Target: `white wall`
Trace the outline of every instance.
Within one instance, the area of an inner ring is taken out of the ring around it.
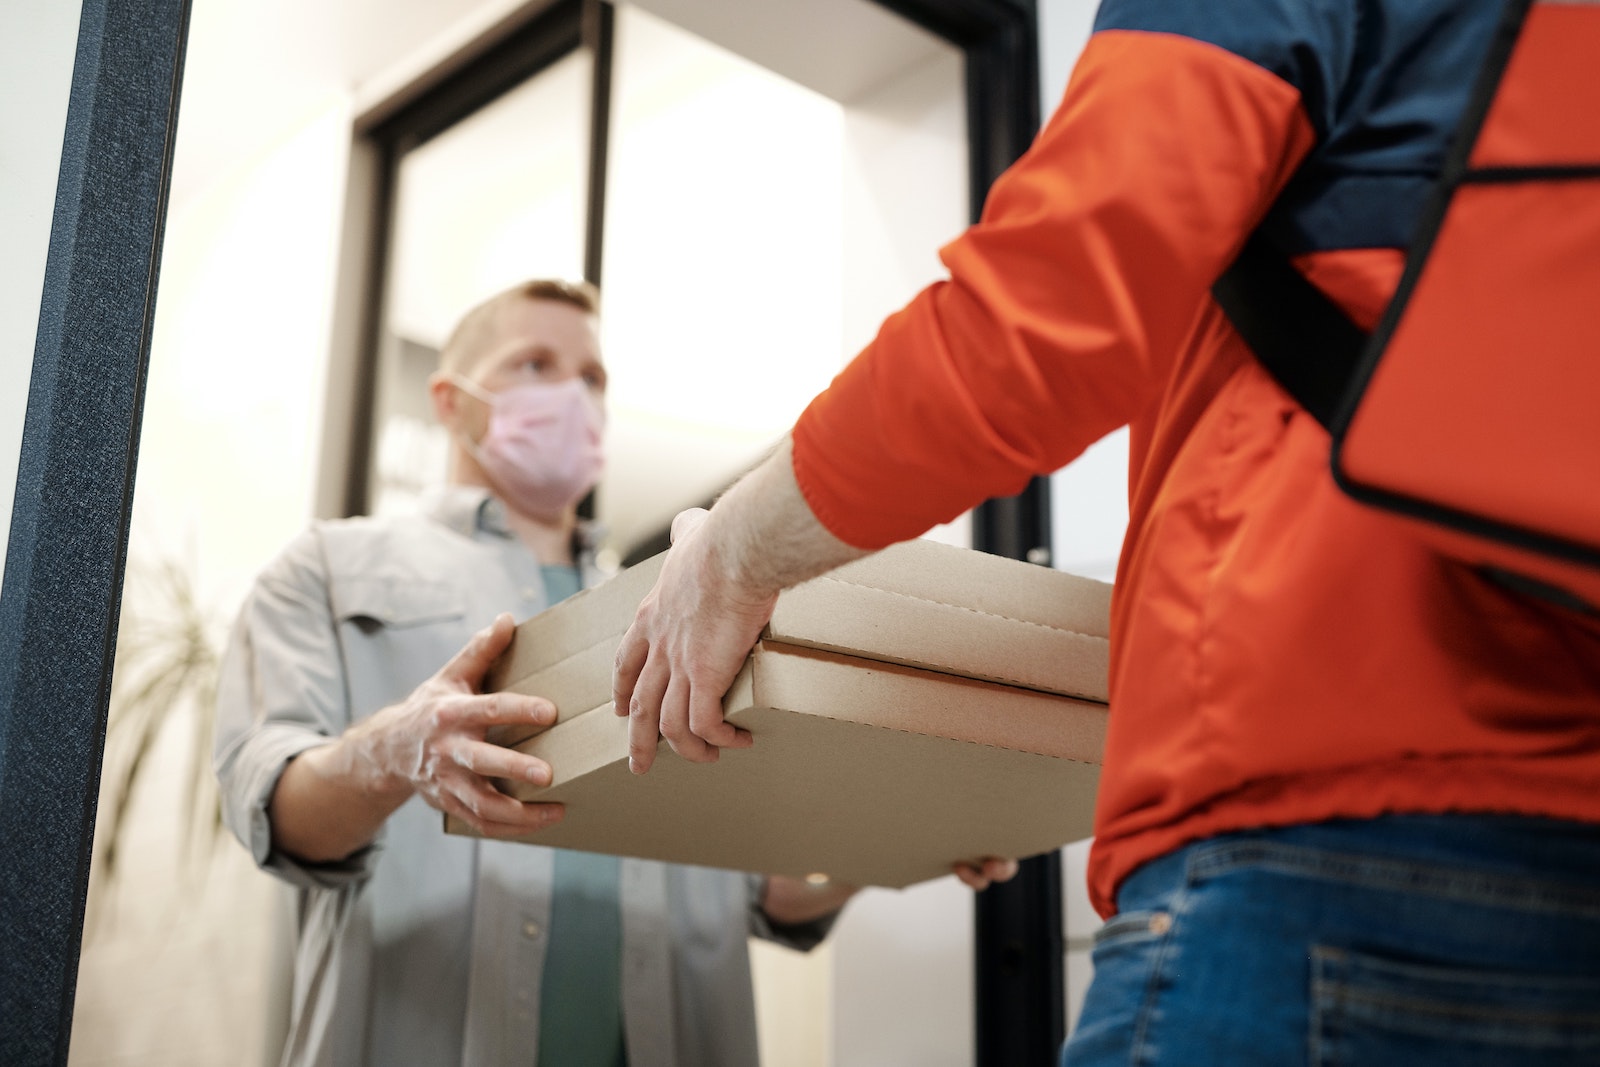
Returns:
[[[256,157],[175,204],[168,221],[153,338],[130,545],[130,566],[176,560],[192,573],[200,598],[223,618],[231,617],[255,572],[308,523],[321,443],[322,389],[326,378],[338,234],[349,142],[349,97],[331,92],[301,125],[258,147]]]
[[[1060,101],[1072,69],[1089,35],[1099,4],[1098,0],[1039,0],[1040,65],[1041,111],[1046,118]]]
[[[0,250],[0,379],[0,573],[5,560],[53,209],[61,156],[81,5],[70,0],[47,3],[0,3],[0,101],[7,102],[0,109]]]

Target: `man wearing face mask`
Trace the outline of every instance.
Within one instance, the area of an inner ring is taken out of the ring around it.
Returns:
[[[482,677],[521,619],[597,580],[577,506],[601,473],[605,371],[598,352],[595,293],[587,287],[541,280],[502,293],[467,314],[448,341],[429,388],[434,410],[454,441],[450,481],[416,516],[319,522],[265,570],[242,610],[219,682],[216,762],[228,824],[262,867],[298,889],[298,940],[285,1064],[394,1067],[452,1064],[745,1066],[757,1060],[746,938],[751,932],[806,949],[819,941],[850,889],[444,835],[440,811],[460,817],[489,839],[523,835],[560,819],[560,805],[521,803],[494,790],[491,777],[548,783],[552,770],[540,761],[484,742],[494,724],[550,724],[557,709],[539,697],[481,693]],[[974,884],[1004,869],[963,873]]]

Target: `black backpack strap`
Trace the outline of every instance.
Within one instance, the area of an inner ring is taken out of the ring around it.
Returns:
[[[1250,236],[1236,260],[1212,287],[1214,298],[1260,362],[1290,395],[1325,428],[1332,428],[1368,340],[1368,334],[1351,321],[1344,311],[1303,275],[1258,231]]]

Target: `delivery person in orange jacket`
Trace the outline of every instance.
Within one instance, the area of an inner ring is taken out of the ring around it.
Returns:
[[[805,412],[785,445],[706,513],[684,513],[664,573],[618,652],[617,708],[630,713],[634,770],[648,771],[660,733],[684,759],[705,760],[751,739],[722,720],[719,700],[782,588],[940,523],[1065,464],[1111,429],[1131,425],[1130,522],[1114,593],[1110,722],[1089,883],[1104,926],[1083,1018],[1065,1053],[1068,1064],[1567,1064],[1600,1062],[1600,623],[1513,594],[1421,546],[1400,523],[1344,498],[1328,474],[1328,437],[1263,372],[1209,297],[1209,288],[1258,225],[1357,320],[1371,327],[1395,287],[1410,234],[1496,26],[1500,5],[1460,0],[1107,0],[1061,105],[1028,154],[994,185],[982,220],[942,252],[950,277],[917,296]]]

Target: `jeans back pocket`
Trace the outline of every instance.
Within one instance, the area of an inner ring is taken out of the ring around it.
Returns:
[[[1313,1067],[1382,1067],[1389,1064],[1416,1067],[1572,1067],[1600,1064],[1600,978],[1482,969],[1394,960],[1341,948],[1319,945],[1312,949],[1311,1060]]]

